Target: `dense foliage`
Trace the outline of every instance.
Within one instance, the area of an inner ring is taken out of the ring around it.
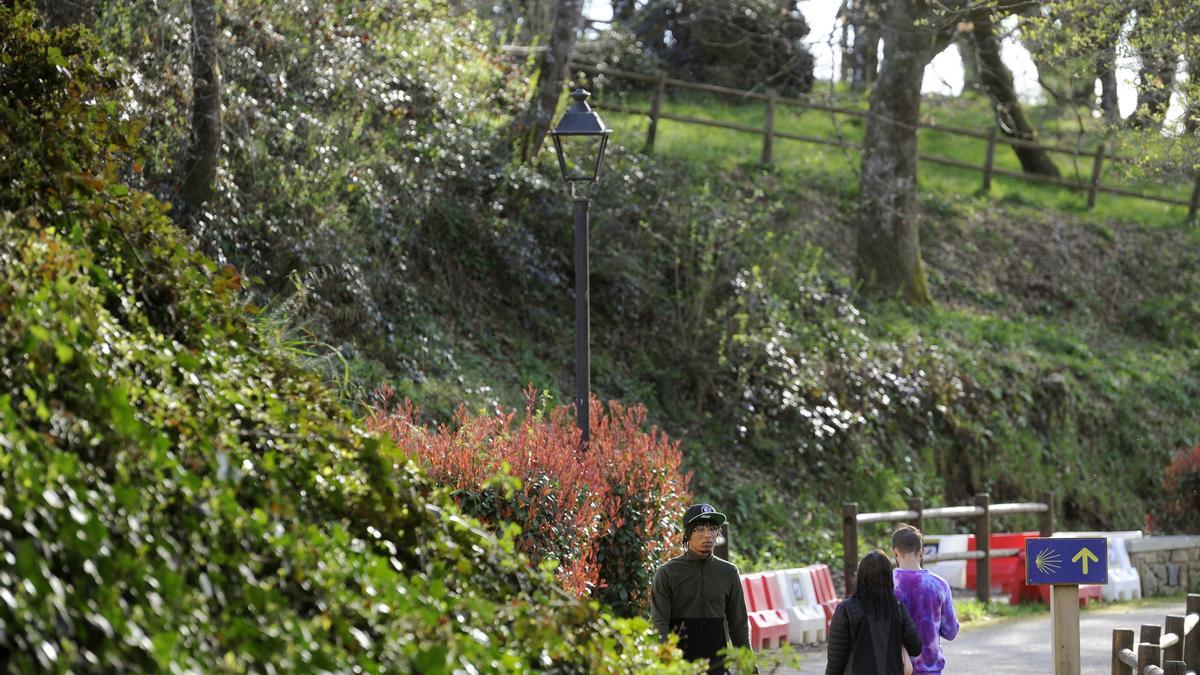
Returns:
[[[649,614],[649,589],[656,567],[678,547],[678,518],[690,503],[678,445],[654,429],[644,430],[645,410],[610,402],[608,410],[593,400],[590,442],[584,451],[580,446],[580,433],[567,406],[538,411],[537,393],[530,389],[524,415],[471,416],[461,409],[452,427],[427,428],[421,425],[410,402],[390,410],[387,397],[367,420],[368,427],[385,433],[417,456],[436,480],[453,488],[455,500],[466,513],[498,526],[510,521],[522,527],[516,545],[535,563],[550,561],[556,565],[556,576],[562,585],[580,595],[591,594],[622,615]],[[518,479],[515,486],[504,484],[501,474]]]
[[[910,493],[953,505],[988,489],[996,500],[1028,500],[1044,489],[1056,489],[1067,527],[1135,527],[1159,501],[1157,490],[1171,448],[1194,445],[1200,431],[1192,403],[1200,393],[1197,247],[1186,231],[1043,208],[1032,188],[1008,189],[1004,198],[944,196],[925,171],[922,240],[937,308],[916,311],[861,298],[849,281],[855,179],[802,145],[812,170],[765,170],[719,155],[718,132],[663,123],[656,157],[629,150],[644,138],[641,119],[603,113],[620,128],[592,203],[593,383],[600,398],[646,404],[648,420],[680,441],[693,492],[730,513],[738,563],[811,562],[836,556],[837,502],[856,498],[864,509],[899,507]],[[572,263],[569,199],[551,161],[513,167],[497,133],[525,99],[527,67],[484,50],[497,27],[429,2],[346,3],[331,0],[312,4],[223,2],[227,140],[211,222],[199,238],[220,261],[232,263],[284,343],[357,398],[382,381],[418,405],[426,421],[452,422],[456,409],[518,408],[531,381],[555,405],[571,388]],[[162,195],[174,154],[186,141],[188,2],[157,0],[152,4],[98,3],[98,32],[133,69],[131,97],[148,116],[149,157],[128,178]],[[628,36],[611,47],[632,65],[654,66],[644,42]],[[665,139],[688,132],[685,151],[672,157]],[[697,116],[722,113],[711,99],[696,99]],[[746,124],[760,124],[759,110],[743,105]],[[993,124],[989,108],[980,105],[979,125]],[[938,116],[966,106],[949,100]]]
[[[243,308],[237,274],[192,252],[157,200],[124,184],[119,172],[143,165],[114,70],[106,66],[89,36],[78,30],[44,33],[32,13],[0,7],[0,251],[0,660],[15,671],[446,672],[455,671],[684,672],[641,622],[614,620],[561,592],[548,574],[531,567],[507,534],[494,535],[465,515],[396,446],[363,433],[323,386]]]
[[[698,0],[682,3],[671,0],[653,0],[638,10],[627,26],[644,49],[658,58],[663,70],[678,78],[742,89],[774,90],[785,96],[800,96],[812,90],[814,59],[802,39],[809,33],[809,26],[793,2],[779,2],[775,0]]]
[[[441,2],[395,0],[368,4],[328,0],[311,3],[223,2],[221,8],[224,142],[215,198],[207,208],[213,223],[202,223],[198,236],[207,253],[246,272],[248,291],[318,357],[335,352],[369,373],[378,370],[423,379],[425,371],[452,367],[453,359],[413,278],[414,267],[456,264],[441,247],[471,204],[492,204],[496,169],[492,113],[510,111],[522,100],[521,79],[482,50],[482,27],[470,17],[452,17]],[[190,3],[184,0],[156,0],[150,3],[97,2],[100,37],[138,73],[130,83],[133,100],[147,122],[148,159],[140,185],[169,200],[178,148],[186,146],[190,92]]]
[[[1164,499],[1163,517],[1159,522],[1166,528],[1180,532],[1191,533],[1200,532],[1200,443],[1193,447],[1178,450],[1165,470],[1163,483]]]

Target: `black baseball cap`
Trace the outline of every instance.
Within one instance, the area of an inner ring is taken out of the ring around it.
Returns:
[[[726,522],[727,519],[725,515],[719,512],[712,506],[706,503],[692,505],[686,511],[683,517],[683,528],[686,529],[695,522],[699,521],[710,522],[716,525],[720,525]]]

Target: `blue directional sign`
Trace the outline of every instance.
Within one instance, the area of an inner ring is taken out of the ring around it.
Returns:
[[[1026,542],[1026,583],[1030,585],[1045,584],[1070,585],[1107,583],[1108,551],[1107,540],[1103,538],[1028,538]]]

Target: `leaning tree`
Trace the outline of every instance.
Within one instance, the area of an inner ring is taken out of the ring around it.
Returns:
[[[930,60],[949,45],[963,26],[977,20],[997,20],[1028,7],[1030,0],[993,0],[984,3],[968,0],[887,0],[883,18],[884,59],[871,97],[861,162],[859,209],[856,221],[858,273],[865,289],[876,294],[899,295],[912,304],[930,304],[931,300],[921,260],[919,229],[920,213],[917,198],[917,138],[923,73]]]

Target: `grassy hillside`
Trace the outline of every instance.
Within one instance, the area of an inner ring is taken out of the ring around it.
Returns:
[[[857,183],[852,160],[808,146],[778,146],[779,167],[756,167],[757,143],[744,137],[665,124],[656,156],[643,155],[640,123],[622,121],[593,204],[592,266],[593,384],[599,397],[647,405],[652,421],[681,441],[696,493],[726,508],[736,521],[735,554],[747,565],[833,557],[840,501],[855,498],[867,509],[898,506],[911,493],[938,503],[960,503],[976,491],[991,490],[995,499],[1029,499],[1043,489],[1056,489],[1065,526],[1130,528],[1154,507],[1168,453],[1200,436],[1193,410],[1200,388],[1197,236],[1179,226],[1180,212],[1102,197],[1096,211],[1082,212],[1080,196],[1001,180],[990,197],[975,195],[978,176],[923,168],[924,253],[937,306],[925,311],[859,297],[850,278]],[[319,4],[316,21],[287,7],[229,3],[225,22],[239,45],[225,52],[227,142],[213,219],[232,224],[198,233],[205,248],[246,272],[249,294],[286,341],[362,412],[379,382],[414,400],[431,420],[448,420],[459,405],[478,411],[520,406],[527,383],[541,388],[548,403],[569,401],[573,369],[571,233],[568,197],[546,152],[533,167],[513,166],[501,132],[523,97],[529,72],[487,52],[479,20],[387,2],[369,13],[341,13],[334,2]],[[133,89],[152,117],[145,133],[160,163],[138,176],[141,186],[166,195],[172,149],[183,143],[187,90],[179,84],[186,46],[184,2],[169,2],[154,16],[124,9],[101,14],[103,40],[142,74]],[[991,121],[979,103],[945,101],[947,122],[980,128]],[[698,114],[756,121],[754,107],[681,99]],[[828,120],[807,116],[782,122],[802,132]],[[979,151],[934,138],[938,154]],[[398,22],[427,29],[399,32]]]
[[[1091,154],[1099,143],[1105,143],[1107,161],[1101,174],[1104,185],[1187,201],[1191,196],[1195,174],[1186,170],[1167,170],[1187,156],[1186,140],[1168,139],[1149,132],[1107,130],[1098,119],[1050,106],[1031,106],[1030,115],[1039,130],[1041,143]],[[761,155],[761,135],[664,120],[660,124],[655,144],[659,154],[701,162],[708,166],[728,168],[756,162]],[[848,184],[857,184],[858,151],[776,138],[774,154],[776,166],[786,171],[823,175]],[[662,111],[695,119],[708,119],[762,128],[766,105],[759,101],[734,102],[722,97],[669,90]],[[864,118],[779,105],[774,126],[780,132],[861,144],[865,133]],[[986,96],[967,94],[961,97],[927,96],[923,102],[922,122],[983,133],[994,126],[992,109]],[[1000,175],[994,178],[990,195],[996,201],[1039,206],[1072,213],[1086,213],[1086,194]],[[1100,193],[1095,211],[1104,219],[1147,224],[1182,223],[1188,208]],[[931,129],[919,131],[921,154],[961,160],[982,168],[985,160],[987,140]],[[932,194],[967,196],[979,192],[983,173],[922,161],[921,188]],[[598,80],[597,102],[650,110],[649,94],[621,89],[629,83],[614,77]],[[1086,184],[1091,180],[1093,157],[1050,152],[1064,179]],[[633,148],[645,138],[647,117],[610,111],[604,117]],[[1000,135],[994,159],[995,168],[1021,171],[1019,160]],[[843,91],[840,85],[833,90],[839,107],[866,112],[867,96]],[[826,101],[828,86],[813,96]]]

